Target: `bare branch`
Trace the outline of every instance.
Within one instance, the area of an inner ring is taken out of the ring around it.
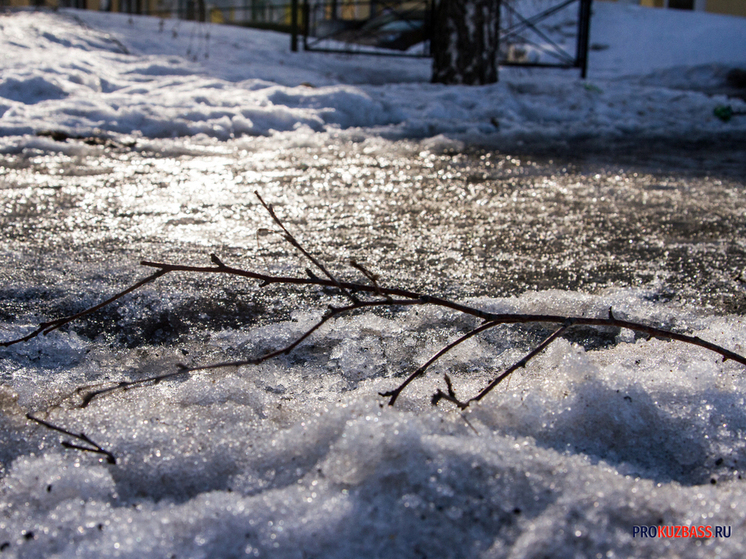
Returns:
[[[46,335],[55,330],[71,322],[94,312],[112,303],[126,295],[157,279],[166,273],[164,270],[160,270],[104,301],[94,306],[72,315],[51,321],[40,323],[37,329],[24,337],[4,342],[0,342],[0,346],[8,347],[14,344],[28,341],[42,334]]]
[[[93,441],[84,433],[77,434],[60,427],[27,413],[26,418],[49,429],[62,433],[80,441],[88,446],[85,446],[65,441],[61,443],[63,447],[88,452],[104,455],[109,464],[116,464],[116,459],[114,455]]]
[[[500,324],[496,322],[488,322],[472,330],[446,346],[436,353],[433,357],[411,374],[394,390],[378,394],[383,397],[390,397],[388,405],[393,406],[402,391],[415,379],[423,375],[428,368],[436,361],[452,349],[475,335]]]
[[[289,231],[275,213],[271,204],[267,204],[262,198],[259,193],[255,191],[255,194],[261,203],[268,212],[275,223],[282,229],[285,234],[285,238],[291,245],[297,249],[309,260],[340,289],[346,297],[354,303],[358,302],[357,298],[340,284],[340,282],[327,270],[325,266],[308,252],[302,246]]]
[[[541,352],[566,331],[574,325],[569,321],[564,325],[549,336],[538,346],[523,358],[517,362],[507,370],[496,378],[484,389],[476,396],[469,400],[467,404],[480,400],[485,396],[501,382],[519,368],[523,368],[530,360]]]
[[[529,361],[541,352],[559,337],[572,327],[570,321],[555,331],[549,336],[542,341],[542,343],[496,378],[476,396],[467,401],[462,403],[457,399],[450,383],[450,378],[447,382],[449,393],[445,394],[440,390],[432,397],[432,402],[435,406],[440,399],[445,399],[454,403],[462,409],[466,408],[473,402],[478,402],[490,392],[505,379],[509,377],[517,369],[525,367]]]
[[[121,381],[102,388],[96,388],[100,385],[88,385],[80,387],[74,393],[80,395],[82,401],[80,407],[85,408],[94,398],[118,391],[146,385],[156,385],[162,381],[180,376],[189,374],[190,370],[185,365],[178,365],[176,371],[172,371],[164,374],[131,381]]]
[[[377,301],[359,301],[358,303],[344,307],[329,307],[328,311],[319,321],[306,331],[299,337],[287,346],[270,352],[254,359],[220,363],[187,368],[187,371],[196,371],[212,369],[223,367],[235,367],[249,365],[256,365],[268,360],[279,356],[288,354],[324,324],[331,319],[348,312],[363,308],[368,308],[380,306],[399,306],[414,305],[418,302],[410,300],[381,300]]]
[[[95,397],[116,391],[151,384],[196,371],[256,364],[292,351],[328,321],[341,314],[359,309],[387,306],[433,305],[482,319],[483,323],[440,350],[427,362],[411,374],[396,389],[380,394],[389,398],[389,405],[393,405],[403,390],[413,381],[424,374],[435,361],[466,340],[475,335],[501,324],[554,323],[562,326],[524,358],[495,379],[475,397],[464,402],[458,400],[448,377],[446,381],[448,392],[438,391],[433,398],[433,404],[444,398],[465,409],[470,403],[481,399],[518,368],[522,367],[549,344],[572,327],[583,326],[624,328],[662,339],[678,341],[706,349],[746,366],[746,357],[695,336],[678,333],[639,323],[618,319],[610,307],[606,318],[571,317],[558,315],[493,313],[445,299],[400,288],[387,288],[379,285],[376,276],[355,261],[350,263],[369,280],[371,284],[340,281],[299,244],[277,216],[273,208],[256,193],[257,197],[275,223],[283,230],[285,239],[319,269],[326,278],[318,277],[310,270],[306,270],[306,277],[289,277],[240,269],[227,265],[217,255],[211,254],[212,267],[144,261],[140,265],[157,269],[154,273],[98,304],[78,313],[52,321],[40,323],[36,330],[18,339],[0,342],[0,347],[28,341],[96,311],[149,283],[170,273],[181,272],[196,274],[223,274],[260,281],[260,287],[273,284],[338,288],[352,303],[347,306],[330,308],[320,320],[287,346],[251,359],[188,367],[182,364],[174,371],[147,378],[116,383],[104,387],[88,386],[79,388],[76,393],[82,396],[84,407]],[[354,293],[368,293],[375,299],[361,302]]]
[[[350,260],[350,265],[354,268],[361,272],[371,283],[375,289],[375,294],[381,296],[391,298],[382,292],[378,283],[379,275],[374,274],[368,270],[361,264],[355,260]]]
[[[158,269],[158,271],[97,305],[73,315],[49,322],[40,323],[37,329],[24,337],[0,343],[5,346],[27,341],[43,333],[47,333],[63,325],[96,311],[164,275],[175,272],[186,272],[200,274],[224,274],[258,280],[265,284],[299,285],[329,287],[341,287],[349,291],[364,292],[385,297],[398,297],[398,300],[380,300],[365,302],[357,300],[349,308],[386,305],[433,305],[449,309],[485,320],[479,331],[500,324],[552,323],[557,324],[569,323],[571,327],[578,326],[610,327],[625,328],[658,338],[678,341],[703,348],[746,366],[746,357],[695,336],[691,336],[639,323],[618,319],[611,312],[607,318],[571,317],[559,315],[493,313],[445,299],[399,288],[390,288],[350,282],[339,282],[316,277],[296,277],[276,276],[249,271],[228,266],[213,256],[218,265],[206,267],[142,261],[141,265]]]
[[[355,300],[353,304],[324,317],[322,321],[289,346],[256,359],[234,362],[220,363],[194,368],[185,368],[156,377],[125,382],[93,392],[84,400],[86,404],[94,397],[117,390],[155,382],[197,370],[253,364],[290,351],[330,318],[342,312],[368,307],[383,306],[430,305],[443,307],[482,319],[486,322],[452,344],[444,348],[422,367],[413,373],[397,388],[381,395],[390,398],[389,404],[393,405],[403,389],[416,378],[422,375],[433,362],[469,337],[500,324],[553,323],[567,325],[567,327],[584,326],[624,328],[662,339],[673,340],[701,347],[746,366],[746,358],[721,346],[696,337],[616,318],[611,310],[607,318],[571,317],[556,315],[493,313],[444,299],[398,288],[389,288],[373,285],[336,281],[315,277],[294,277],[276,276],[239,269],[226,265],[216,256],[212,254],[212,262],[216,265],[207,267],[142,261],[142,265],[159,269],[158,271],[95,306],[70,316],[48,322],[41,323],[35,331],[21,338],[0,343],[5,346],[27,341],[42,333],[46,333],[91,313],[117,300],[141,287],[169,273],[182,272],[201,274],[224,274],[261,281],[263,285],[273,284],[336,287],[340,286],[349,291],[365,292],[387,298],[382,300],[366,301]]]
[[[122,381],[103,388],[98,388],[90,385],[78,388],[75,393],[81,395],[82,400],[81,407],[85,407],[95,398],[117,391],[122,391],[141,386],[158,384],[162,381],[182,375],[186,375],[192,372],[213,370],[220,368],[256,365],[284,354],[287,355],[329,320],[343,314],[359,309],[380,306],[402,306],[418,304],[418,301],[408,300],[360,301],[355,304],[344,307],[330,307],[328,312],[315,324],[287,346],[274,350],[252,359],[222,362],[190,367],[182,364],[178,365],[177,370],[162,374],[131,381]]]

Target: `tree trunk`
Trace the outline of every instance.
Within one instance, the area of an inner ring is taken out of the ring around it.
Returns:
[[[431,52],[433,56],[432,83],[480,85],[498,82],[498,61],[500,0],[436,0],[431,46]]]

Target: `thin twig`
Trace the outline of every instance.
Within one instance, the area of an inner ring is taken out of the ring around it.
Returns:
[[[297,249],[310,261],[340,289],[344,294],[348,298],[354,303],[358,302],[357,298],[340,284],[336,277],[329,272],[324,265],[309,253],[295,238],[289,231],[275,213],[272,205],[265,202],[256,190],[255,194],[261,203],[270,215],[274,222],[282,229],[285,234],[285,238],[291,245]]]
[[[441,298],[402,289],[347,282],[337,282],[321,278],[273,276],[227,266],[213,254],[212,260],[215,265],[209,267],[142,261],[142,265],[159,269],[158,271],[95,306],[70,316],[43,323],[32,333],[20,338],[0,343],[3,347],[26,341],[91,313],[159,278],[173,272],[185,272],[201,274],[225,274],[257,280],[265,284],[274,284],[334,287],[338,285],[350,291],[366,292],[375,295],[400,298],[367,302],[357,301],[345,309],[390,305],[431,305],[443,307],[482,319],[486,321],[472,335],[499,324],[551,323],[560,324],[569,323],[569,327],[584,326],[625,328],[659,338],[678,341],[703,348],[721,355],[725,360],[730,359],[746,366],[746,357],[695,336],[691,336],[617,318],[610,312],[608,318],[570,317],[558,315],[493,313]],[[390,404],[394,403],[401,392],[409,383],[424,372],[417,370],[399,388],[383,394],[391,397]],[[123,384],[123,388],[154,381],[156,379],[145,379]],[[161,377],[168,378],[189,371],[181,370]],[[435,360],[450,349],[450,345],[437,354]],[[117,386],[103,390],[107,392],[121,388]],[[220,363],[206,368],[231,365]],[[284,348],[276,354],[286,352]]]
[[[462,413],[461,416],[464,421],[467,425],[475,434],[479,436],[480,434],[479,432],[472,424],[468,419],[465,413]]]
[[[324,324],[331,319],[348,312],[363,308],[368,308],[380,306],[404,306],[417,304],[417,301],[407,300],[380,300],[378,301],[360,301],[355,304],[344,307],[330,307],[327,313],[315,324],[287,346],[267,353],[255,359],[219,363],[187,368],[186,370],[190,372],[225,367],[235,367],[249,365],[257,365],[265,361],[279,356],[288,354]]]
[[[380,306],[404,306],[418,304],[412,300],[380,300],[378,301],[360,301],[356,304],[343,307],[330,307],[328,312],[317,322],[291,343],[279,349],[268,352],[258,357],[250,359],[215,363],[190,367],[182,364],[178,365],[177,370],[162,374],[131,381],[121,381],[115,384],[102,388],[96,388],[96,386],[84,386],[77,389],[75,393],[81,395],[81,407],[85,407],[95,398],[117,391],[122,391],[141,386],[158,384],[162,381],[182,375],[186,375],[193,372],[211,370],[222,368],[255,365],[282,355],[287,355],[329,320],[343,314],[359,309]]]
[[[354,268],[361,272],[371,283],[375,289],[375,293],[380,296],[390,298],[390,296],[386,295],[382,292],[378,283],[379,275],[374,274],[368,270],[361,264],[352,258],[350,261],[350,265]]]
[[[96,388],[97,385],[88,385],[80,387],[75,390],[75,394],[80,395],[82,401],[80,407],[85,408],[94,398],[120,390],[127,390],[138,386],[147,385],[155,385],[163,381],[183,375],[189,374],[190,370],[185,365],[178,365],[177,370],[167,373],[159,375],[131,381],[121,381],[105,388]]]
[[[497,377],[484,389],[476,396],[469,400],[466,404],[473,402],[479,401],[484,397],[501,382],[516,370],[524,367],[530,360],[541,352],[574,325],[568,320],[567,323],[547,337],[541,344],[503,373]]]
[[[109,464],[116,464],[116,459],[114,455],[93,441],[84,433],[77,434],[36,417],[27,412],[26,417],[30,420],[47,428],[67,435],[81,441],[90,446],[84,446],[66,441],[61,442],[63,447],[88,452],[104,455]]]
[[[0,342],[0,346],[7,347],[17,343],[29,341],[41,334],[46,335],[55,330],[71,322],[94,312],[112,303],[126,295],[155,280],[164,275],[166,271],[160,270],[136,283],[106,300],[94,306],[72,315],[51,321],[40,323],[37,329],[24,337],[4,342]]]
[[[452,349],[475,335],[498,325],[500,323],[488,322],[470,331],[446,346],[439,351],[424,364],[411,374],[394,390],[378,394],[383,397],[390,397],[388,405],[393,406],[402,391],[415,379],[423,375],[428,368],[436,361]]]
[[[35,331],[23,337],[0,343],[3,347],[26,341],[91,313],[134,291],[142,286],[170,273],[177,272],[186,272],[200,274],[224,274],[258,280],[265,284],[303,285],[310,286],[333,287],[340,286],[347,290],[407,299],[407,305],[433,305],[449,309],[479,318],[495,325],[502,324],[550,323],[561,324],[568,322],[573,326],[587,326],[624,328],[643,333],[649,336],[663,339],[674,340],[701,347],[746,366],[746,357],[695,336],[691,336],[639,323],[618,319],[612,313],[606,318],[572,317],[557,315],[506,313],[493,313],[445,299],[399,288],[389,288],[358,283],[333,281],[321,278],[275,276],[227,266],[213,255],[213,261],[220,264],[213,266],[198,266],[142,261],[141,265],[158,269],[158,271],[118,293],[103,302],[76,314],[49,322],[41,323]],[[367,302],[358,301],[352,305],[372,306],[392,304],[390,300]],[[406,304],[402,301],[395,304]]]
[[[499,384],[516,370],[525,366],[533,358],[541,352],[560,336],[573,326],[571,323],[566,323],[542,341],[538,346],[496,378],[476,396],[464,402],[458,400],[449,379],[446,374],[446,382],[448,389],[448,394],[439,389],[432,398],[432,404],[436,405],[441,399],[449,401],[457,405],[462,410],[466,408],[473,402],[478,402],[490,392]]]

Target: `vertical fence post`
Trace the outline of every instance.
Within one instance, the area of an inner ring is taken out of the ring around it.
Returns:
[[[298,0],[291,0],[291,52],[297,52],[298,50]]]
[[[303,0],[303,28],[304,32],[303,41],[304,51],[308,50],[308,39],[310,27],[310,8],[308,0]]]
[[[592,0],[580,0],[578,27],[576,61],[576,65],[581,68],[581,78],[585,79],[587,75],[588,56],[589,44],[590,30],[591,8]]]

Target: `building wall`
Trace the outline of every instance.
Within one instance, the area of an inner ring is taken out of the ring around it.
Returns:
[[[695,10],[701,10],[714,13],[742,16],[746,17],[746,0],[692,0],[691,3]],[[595,0],[598,1],[617,1],[623,3],[639,5],[649,7],[663,8],[669,6],[669,3],[673,4],[675,0]]]
[[[709,12],[726,14],[737,15],[746,17],[746,1],[742,0],[707,0],[706,10]]]

